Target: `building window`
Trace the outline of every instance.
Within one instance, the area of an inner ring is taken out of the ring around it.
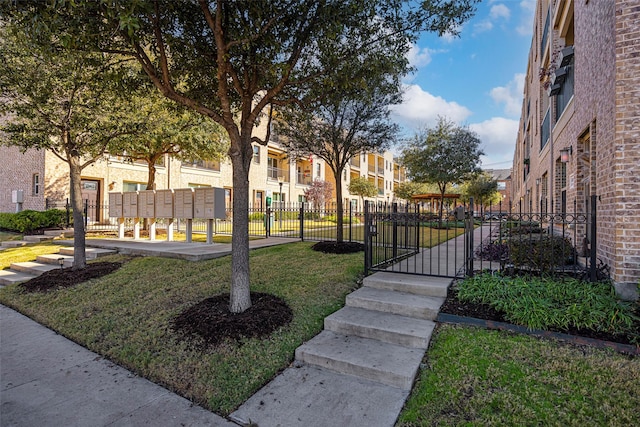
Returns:
[[[216,160],[206,160],[194,159],[192,160],[185,161],[184,165],[188,167],[192,167],[197,168],[210,170],[220,172],[220,161]]]
[[[253,148],[253,159],[254,163],[259,164],[260,162],[260,147],[254,145]]]
[[[125,181],[124,183],[123,181],[123,191],[125,192],[142,191],[147,189],[146,183],[129,182]]]
[[[545,147],[549,140],[550,136],[550,108],[548,108],[542,123],[540,132],[541,138],[540,143],[541,141],[540,150],[541,150]]]
[[[316,174],[319,179],[321,176],[321,166],[318,162],[317,164],[317,174]]]
[[[566,50],[572,52],[563,58],[563,63],[568,63],[555,71],[557,76],[556,81],[559,81],[555,99],[556,105],[556,119],[557,121],[566,108],[573,96],[574,92],[574,60],[571,47],[563,49],[563,54]]]
[[[37,173],[33,174],[32,181],[32,195],[36,196],[40,194],[40,183],[39,174]]]

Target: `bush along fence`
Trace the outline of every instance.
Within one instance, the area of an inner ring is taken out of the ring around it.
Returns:
[[[578,212],[576,202],[571,212],[554,213],[544,212],[528,212],[503,210],[482,212],[476,216],[476,225],[480,227],[480,245],[474,249],[475,270],[497,270],[512,274],[563,275],[596,281],[610,278],[608,268],[597,259],[597,217],[595,195],[590,202],[592,209],[588,212]]]

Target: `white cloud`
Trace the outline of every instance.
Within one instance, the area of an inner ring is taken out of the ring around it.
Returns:
[[[477,133],[482,142],[481,146],[485,154],[481,157],[482,165],[491,168],[507,168],[511,167],[518,129],[520,121],[501,117],[494,117],[486,121],[469,125],[470,129]]]
[[[492,6],[490,10],[490,18],[494,20],[499,20],[497,19],[503,18],[507,21],[510,17],[510,10],[506,5],[502,4],[498,4],[493,6]]]
[[[418,67],[426,66],[431,62],[432,58],[432,54],[434,51],[428,48],[421,48],[413,43],[407,55],[407,58],[411,66]]]
[[[521,10],[520,19],[520,24],[516,28],[517,33],[524,36],[531,36],[533,33],[533,20],[535,12],[536,4],[536,0],[522,0],[520,3]]]
[[[473,35],[477,35],[477,34],[492,30],[493,28],[493,24],[490,20],[485,20],[475,24],[474,25]]]
[[[505,85],[491,89],[490,95],[495,102],[499,104],[504,104],[504,109],[506,115],[513,116],[519,116],[521,112],[521,109],[523,94],[525,79],[525,74],[519,73],[514,75],[514,78]]]
[[[431,126],[436,123],[438,116],[446,117],[458,123],[463,122],[471,115],[471,111],[467,108],[453,101],[448,101],[441,97],[433,95],[425,91],[419,85],[406,85],[403,99],[403,103],[392,107],[392,114],[394,119],[400,124],[405,126],[410,132],[419,130],[426,126]]]

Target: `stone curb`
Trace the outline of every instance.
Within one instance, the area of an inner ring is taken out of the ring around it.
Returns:
[[[523,326],[515,325],[507,323],[461,316],[445,313],[439,313],[435,322],[468,325],[482,327],[487,329],[504,330],[522,334],[559,340],[578,345],[586,345],[603,349],[609,348],[621,353],[628,354],[634,356],[640,356],[640,346],[619,343],[578,336],[551,331],[533,329],[529,329]]]

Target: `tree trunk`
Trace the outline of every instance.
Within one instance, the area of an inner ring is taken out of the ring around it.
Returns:
[[[248,221],[249,182],[248,177],[251,158],[249,154],[249,160],[245,161],[246,154],[242,156],[242,150],[237,148],[230,151],[233,169],[233,186],[234,190],[233,203],[232,263],[232,269],[229,310],[233,313],[241,313],[251,307],[250,290],[249,245]],[[251,151],[251,143],[247,142]]]
[[[86,267],[85,238],[84,216],[83,218],[84,205],[81,192],[81,169],[79,165],[80,159],[71,157],[68,160],[70,172],[70,192],[73,215],[74,241],[74,258],[73,269],[81,269]]]
[[[154,189],[155,181],[156,170],[155,163],[155,159],[152,160],[152,161],[148,163],[148,175],[147,188],[148,190],[152,190]]]
[[[343,210],[342,189],[342,185],[341,181],[342,177],[342,171],[334,171],[334,176],[336,184],[336,218],[337,230],[336,239],[338,243],[342,243],[344,239],[343,220]]]

